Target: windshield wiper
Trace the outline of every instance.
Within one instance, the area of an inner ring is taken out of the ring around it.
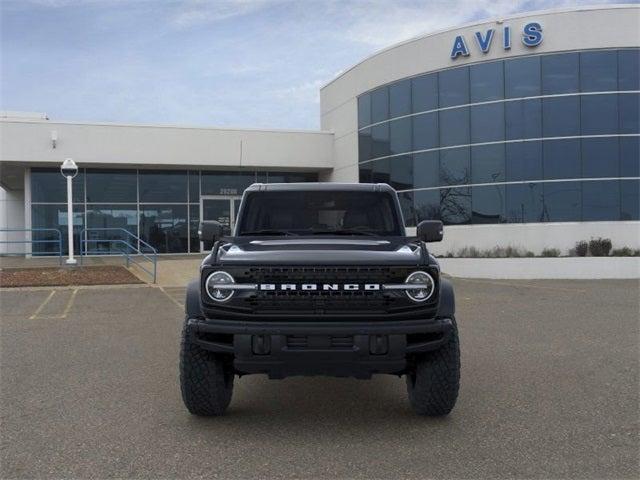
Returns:
[[[337,229],[335,230],[312,230],[311,233],[313,234],[336,235],[352,235],[373,236],[377,236],[377,234],[371,232],[355,229]]]
[[[276,236],[280,235],[285,236],[295,236],[299,235],[290,231],[285,230],[267,229],[261,229],[263,230],[249,231],[240,233],[241,236],[264,235],[272,235]]]

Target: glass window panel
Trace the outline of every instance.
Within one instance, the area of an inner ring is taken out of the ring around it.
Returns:
[[[406,192],[399,192],[398,195],[400,205],[405,226],[412,227],[416,225],[415,218],[415,211],[413,205],[413,193],[411,190]]]
[[[619,74],[618,85],[618,90],[640,90],[640,49],[633,49],[631,50],[620,50],[618,53],[619,65],[618,76]]]
[[[441,219],[445,225],[454,225],[467,224],[471,222],[471,188],[467,187],[461,188],[445,188],[440,190],[440,211]]]
[[[190,248],[190,253],[196,253],[200,252],[200,245],[198,233],[200,218],[199,204],[189,204],[189,226]]]
[[[264,171],[257,171],[256,174],[256,183],[268,183],[268,172]]]
[[[606,134],[613,134],[618,132],[618,97],[615,93],[608,95],[587,95],[581,97],[581,130],[583,135]]]
[[[404,156],[400,156],[389,159],[390,165],[390,185],[397,190],[407,190],[413,188],[413,159],[409,154]]]
[[[479,105],[471,107],[471,143],[478,143],[504,140],[505,134],[504,103],[495,103],[497,104]]]
[[[89,242],[89,250],[99,254],[120,254],[123,249],[127,248],[123,241],[131,244],[133,248],[128,248],[129,252],[135,250],[138,246],[133,244],[131,236],[121,230],[125,230],[138,237],[138,217],[136,204],[129,205],[91,205],[87,207],[87,228],[110,229],[108,230],[91,230],[87,232],[88,238],[94,240],[104,240]],[[103,241],[107,239],[112,239],[121,240],[122,242]]]
[[[60,169],[41,169],[33,168],[31,171],[31,202],[56,203],[67,203],[66,178],[61,175]],[[79,169],[78,174],[72,179],[73,203],[84,203],[84,169]]]
[[[62,255],[68,255],[68,237],[67,233],[68,225],[67,205],[32,205],[31,210],[31,221],[33,229],[45,228],[48,229],[59,229],[60,235],[55,232],[48,231],[32,232],[32,253],[35,255],[57,255],[59,251],[59,245],[58,240],[62,239]],[[76,255],[80,255],[80,234],[84,226],[84,205],[80,204],[73,204],[73,233],[74,251]],[[18,248],[22,248],[22,244],[8,244],[8,251],[17,252]],[[60,177],[61,173],[57,172]]]
[[[470,144],[469,107],[439,111],[439,121],[440,147]]]
[[[640,177],[640,137],[620,137],[620,177]]]
[[[372,172],[372,183],[390,183],[390,159],[385,159],[377,160],[370,162]]]
[[[611,138],[588,138],[582,139],[582,177],[587,178],[619,177],[619,150],[618,137]]]
[[[469,71],[468,67],[462,67],[439,72],[439,108],[457,105],[469,104]]]
[[[525,184],[516,184],[506,185],[506,207],[507,223],[524,223],[541,222],[543,219],[542,184],[534,183],[529,183]]]
[[[510,143],[505,145],[506,155],[506,181],[512,181],[539,180],[543,178],[542,161],[542,153],[543,149],[541,140],[534,142],[526,142]]]
[[[570,136],[576,136],[580,135],[580,100],[578,96],[571,97],[547,98],[543,99],[543,136],[547,137]]]
[[[478,64],[470,67],[470,95],[471,103],[495,100],[504,98],[504,74],[502,61],[497,61]]]
[[[432,190],[423,190],[415,191],[413,195],[415,218],[416,224],[424,220],[441,220],[440,205],[440,191],[436,189]]]
[[[359,165],[359,183],[372,183],[372,162],[366,162],[368,163],[363,163]]]
[[[367,128],[360,131],[358,135],[359,147],[359,161],[363,161],[368,160],[372,157],[372,149],[371,128]]]
[[[439,147],[438,115],[437,111],[432,113],[417,115],[412,117],[413,135],[413,150],[419,150],[435,148]]]
[[[619,94],[620,118],[620,127],[619,132],[623,134],[636,134],[640,133],[640,124],[639,120],[640,112],[640,95],[636,94]]]
[[[293,183],[316,182],[318,179],[317,174],[313,172],[268,172],[267,179],[267,183]]]
[[[544,221],[554,222],[573,221],[581,221],[581,182],[548,182],[543,184],[544,198],[544,211],[543,215]]]
[[[541,99],[533,99],[529,100],[513,101],[505,103],[505,134],[507,140],[527,138],[538,138],[542,137],[542,103]]]
[[[540,81],[540,57],[530,57],[505,61],[505,94],[506,98],[516,98],[540,95],[541,90]]]
[[[363,127],[371,124],[371,99],[369,94],[365,94],[358,97],[358,126]]]
[[[620,180],[621,196],[621,220],[640,220],[640,181],[636,180]]]
[[[505,144],[499,144],[497,145],[491,145],[471,147],[471,165],[472,179],[471,183],[492,183],[505,181]]]
[[[137,174],[135,170],[87,170],[87,202],[98,203],[102,202],[107,203],[111,202],[116,203],[133,202],[137,202]]]
[[[142,239],[154,247],[160,253],[184,253],[188,252],[188,228],[187,205],[143,205],[140,211],[140,235]]]
[[[390,118],[406,115],[411,113],[411,81],[407,79],[396,83],[389,87],[390,107]]]
[[[372,147],[372,151],[371,156],[373,158],[390,155],[389,128],[389,123],[385,123],[383,124],[377,125],[371,128]]]
[[[542,85],[542,95],[579,92],[579,55],[576,53],[563,54],[545,55],[541,57]]]
[[[412,122],[410,117],[407,117],[389,122],[390,138],[390,154],[406,153],[412,150]]]
[[[470,151],[469,147],[452,149],[440,151],[440,185],[462,185],[470,183]]]
[[[435,73],[414,78],[411,80],[412,96],[412,110],[414,113],[432,110],[438,108],[438,77]]]
[[[439,152],[437,151],[430,152],[418,153],[413,155],[414,188],[423,188],[439,186]]]
[[[255,182],[255,172],[236,172],[214,171],[201,171],[201,181],[202,195],[241,195],[246,188]]]
[[[389,119],[389,94],[388,87],[385,86],[377,89],[371,92],[371,123],[375,123]]]
[[[505,185],[492,185],[488,186],[472,187],[472,223],[477,224],[488,224],[503,223],[505,220],[506,207],[505,202]]]
[[[164,202],[179,203],[188,201],[188,195],[187,188],[188,182],[186,171],[149,171],[139,170],[139,188],[140,202]]]
[[[582,221],[614,221],[620,219],[620,196],[619,181],[584,181],[582,187],[582,198],[583,202],[582,209]]]
[[[616,51],[590,51],[590,52],[580,52],[580,71],[581,91],[585,92],[602,91],[616,91],[618,82],[617,64],[618,62]]]
[[[200,186],[199,171],[189,171],[189,202],[199,202],[200,196]]]
[[[567,139],[565,140],[555,140],[545,141],[543,145],[543,171],[545,179],[581,178],[580,139]]]

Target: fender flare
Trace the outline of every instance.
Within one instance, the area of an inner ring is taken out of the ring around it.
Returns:
[[[186,291],[185,308],[185,313],[188,318],[204,318],[201,308],[200,295],[200,283],[199,279],[195,279],[188,283]]]
[[[440,294],[437,317],[444,318],[453,318],[455,314],[455,296],[452,283],[448,280],[441,277],[440,282]]]

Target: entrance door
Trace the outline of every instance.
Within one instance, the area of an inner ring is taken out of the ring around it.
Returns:
[[[240,203],[241,197],[231,196],[202,196],[200,207],[200,221],[204,222],[211,221],[216,221],[223,225],[225,235],[229,235],[233,232],[235,225],[235,219]],[[204,252],[210,249],[211,245],[204,245],[201,241],[201,251]]]

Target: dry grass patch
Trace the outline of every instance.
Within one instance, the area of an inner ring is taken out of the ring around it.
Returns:
[[[0,287],[54,286],[99,285],[139,284],[143,282],[123,266],[83,266],[78,267],[5,268],[0,269]]]

